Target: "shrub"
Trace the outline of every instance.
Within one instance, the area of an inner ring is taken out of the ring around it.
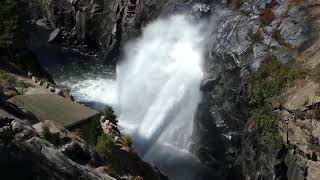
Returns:
[[[0,70],[0,80],[3,80],[7,82],[12,83],[15,81],[14,77],[12,76],[8,73],[6,71]]]
[[[260,106],[264,104],[264,100],[266,99],[280,94],[282,88],[286,87],[288,83],[294,79],[296,73],[292,71],[285,65],[278,61],[276,57],[272,56],[268,56],[262,63],[258,71],[253,73],[250,79],[249,86],[249,91],[250,103]]]
[[[19,81],[17,85],[18,88],[18,92],[22,95],[26,93],[27,91],[27,84],[23,81]]]
[[[129,136],[125,135],[121,137],[121,138],[126,146],[131,147],[132,147],[133,143],[131,138]]]
[[[46,124],[42,125],[42,135],[44,139],[49,140],[50,136],[50,130],[48,126],[49,125],[44,125]]]
[[[280,136],[278,130],[278,118],[274,115],[266,111],[260,110],[256,110],[258,111],[252,111],[250,116],[250,120],[255,122],[257,126],[258,129],[266,139],[271,140],[276,140],[280,138]]]
[[[100,122],[98,117],[94,118],[91,122],[89,126],[89,129],[86,135],[85,134],[86,138],[86,140],[90,145],[94,146],[98,143],[97,142],[98,137],[102,135],[103,133],[103,131],[101,127]]]
[[[114,124],[117,124],[116,115],[115,115],[113,110],[111,106],[106,106],[106,108],[100,113],[108,119],[108,120]]]
[[[95,147],[96,151],[98,152],[100,156],[106,160],[112,161],[112,155],[115,145],[112,136],[111,136],[107,134],[103,134],[97,138],[97,143]]]

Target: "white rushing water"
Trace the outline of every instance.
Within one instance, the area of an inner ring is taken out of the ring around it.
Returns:
[[[132,136],[136,147],[145,160],[154,163],[161,168],[168,172],[173,179],[186,179],[178,174],[183,172],[187,178],[191,172],[186,169],[182,164],[186,165],[191,170],[195,170],[195,166],[200,166],[198,160],[188,152],[188,146],[190,145],[193,126],[193,117],[201,97],[200,84],[203,77],[202,67],[204,51],[204,35],[201,31],[201,24],[195,24],[189,17],[178,15],[166,19],[161,19],[154,22],[149,25],[144,29],[141,37],[131,42],[126,46],[124,59],[117,67],[117,76],[116,80],[111,80],[107,78],[99,78],[82,80],[72,86],[73,95],[79,100],[99,104],[97,105],[106,104],[113,106],[118,117],[120,127],[124,132]],[[181,172],[175,167],[175,163],[182,168]],[[170,172],[173,166],[176,172]]]
[[[137,139],[138,148],[142,148],[144,153],[148,151],[150,144],[156,143],[165,144],[183,149],[187,149],[189,139],[192,133],[193,120],[193,116],[200,99],[200,83],[203,77],[202,66],[203,53],[202,50],[202,40],[199,27],[190,22],[185,16],[174,16],[165,20],[159,20],[151,24],[144,30],[141,38],[129,44],[126,48],[125,60],[117,68],[117,76],[119,104],[118,108],[119,112],[119,123],[129,134],[133,134],[135,139]]]

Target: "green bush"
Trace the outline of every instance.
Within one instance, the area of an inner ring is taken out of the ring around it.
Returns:
[[[250,103],[255,105],[260,106],[264,104],[265,99],[275,96],[279,95],[281,93],[281,89],[287,86],[288,82],[292,81],[296,74],[295,72],[290,70],[287,66],[278,61],[276,57],[272,56],[268,56],[262,63],[258,71],[254,72],[251,77],[249,85],[249,91]]]
[[[90,122],[89,129],[87,131],[86,135],[85,133],[85,138],[88,143],[93,146],[94,146],[98,143],[97,142],[98,137],[102,135],[103,133],[103,131],[101,127],[99,118],[97,117],[93,119],[92,118],[91,124]]]
[[[106,117],[106,119],[107,119],[114,124],[117,124],[116,115],[115,115],[113,110],[111,106],[106,106],[106,107],[101,113],[102,115]]]
[[[100,156],[106,160],[112,161],[112,155],[115,145],[115,144],[111,135],[105,134],[103,134],[97,138],[97,143],[95,147],[96,151],[98,152]]]
[[[121,137],[121,138],[126,146],[131,147],[132,147],[133,143],[131,138],[129,136],[125,135]]]
[[[280,136],[278,130],[278,118],[274,115],[267,111],[259,110],[255,111],[252,111],[250,115],[250,120],[255,122],[257,126],[258,129],[266,139],[271,140],[276,140],[280,138]]]
[[[8,73],[6,71],[0,70],[0,80],[3,80],[7,82],[12,83],[15,81],[14,77],[12,76]]]
[[[48,140],[50,137],[50,130],[48,126],[46,125],[42,125],[42,135],[44,139]]]
[[[23,81],[19,81],[17,85],[17,89],[20,94],[22,95],[26,94],[27,90],[27,84]]]

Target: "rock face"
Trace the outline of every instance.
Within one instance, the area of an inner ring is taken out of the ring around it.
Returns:
[[[202,102],[199,106],[198,113],[195,122],[195,143],[199,147],[195,151],[203,162],[210,166],[221,170],[221,166],[226,168],[224,171],[226,177],[231,174],[239,174],[235,170],[242,166],[244,178],[249,179],[256,179],[263,177],[272,177],[273,172],[274,166],[281,165],[281,158],[279,162],[270,157],[277,157],[277,151],[282,150],[281,142],[269,147],[256,147],[256,143],[263,145],[264,143],[258,138],[259,134],[255,133],[247,133],[248,129],[246,125],[246,115],[247,93],[246,86],[250,73],[260,66],[261,61],[268,55],[273,54],[284,63],[294,59],[294,53],[306,48],[310,41],[309,30],[310,25],[305,21],[303,17],[307,17],[306,12],[306,5],[287,1],[265,0],[267,1],[246,1],[234,11],[230,10],[230,4],[219,3],[220,5],[215,2],[211,3],[210,13],[217,18],[217,31],[216,35],[213,39],[213,45],[208,47],[209,54],[206,60],[206,68],[207,74],[201,88],[204,94]],[[242,154],[242,160],[237,159],[238,153]],[[256,163],[256,158],[262,160]],[[254,166],[256,171],[251,171]]]
[[[151,0],[147,1],[137,0],[103,1],[93,0],[94,1],[82,0],[73,1],[65,0],[58,1],[54,0],[34,0],[29,3],[31,18],[36,20],[41,18],[45,20],[49,28],[57,30],[63,28],[60,34],[52,32],[51,34],[56,35],[53,37],[61,36],[64,38],[63,42],[67,47],[72,45],[84,47],[87,50],[94,51],[99,54],[105,61],[114,62],[118,58],[120,49],[125,41],[138,35],[142,26],[146,23],[146,21],[156,17],[167,0]],[[57,38],[49,38],[50,41]]]
[[[319,110],[318,77],[316,72],[318,72],[319,56],[318,47],[319,47],[317,38],[305,42],[307,36],[312,37],[318,37],[317,31],[309,31],[310,34],[300,35],[301,39],[295,35],[302,31],[297,29],[293,30],[291,25],[286,24],[289,20],[283,20],[280,24],[279,28],[287,28],[286,32],[280,30],[284,41],[296,47],[288,53],[295,62],[299,64],[303,75],[299,74],[294,82],[290,82],[290,86],[282,91],[283,98],[281,104],[277,105],[272,104],[273,111],[279,115],[278,129],[283,140],[271,142],[263,141],[259,134],[249,125],[245,129],[247,132],[243,140],[241,147],[241,161],[243,173],[245,179],[288,179],[292,180],[313,179],[319,179],[319,143],[318,139],[319,135],[319,117],[317,113]],[[309,7],[314,7],[312,2],[292,4],[290,2],[285,5],[291,8],[287,11],[290,17],[294,17],[296,13],[314,20],[318,18],[319,8],[312,8],[307,16],[303,10]],[[300,19],[295,25],[303,27],[307,22]],[[319,28],[318,24],[313,21],[309,21],[309,23],[314,23],[311,29],[315,30]],[[280,12],[283,5],[280,4],[275,12]],[[290,41],[297,38],[295,42]],[[296,22],[292,18],[291,22]]]
[[[0,101],[0,165],[1,171],[0,178],[3,179],[84,179],[102,179],[106,180],[123,179],[150,179],[161,180],[167,178],[147,163],[143,162],[137,154],[120,149],[121,146],[117,146],[113,159],[122,163],[117,164],[104,161],[93,148],[88,145],[80,138],[76,135],[56,125],[50,121],[40,122],[32,127],[29,116],[25,112],[5,101]],[[47,133],[44,127],[49,128]],[[112,174],[112,177],[107,174]]]
[[[2,1],[0,5],[0,10],[2,15],[1,20],[0,26],[1,32],[0,45],[1,43],[0,52],[0,69],[5,71],[22,75],[27,76],[28,72],[31,72],[41,78],[46,79],[51,82],[53,82],[51,77],[42,66],[38,63],[36,58],[32,52],[26,47],[24,25],[25,12],[22,1]],[[1,77],[1,81],[6,78]],[[0,89],[2,83],[0,81]]]

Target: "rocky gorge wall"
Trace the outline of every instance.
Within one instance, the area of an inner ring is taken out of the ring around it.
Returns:
[[[167,0],[156,1],[152,0],[148,1],[134,0],[106,1],[101,0],[97,1],[81,0],[71,0],[73,1],[63,0],[59,1],[53,0],[40,1],[34,0],[29,3],[29,10],[31,15],[31,19],[35,20],[36,24],[55,30],[51,35],[52,37],[50,41],[60,41],[66,47],[76,46],[83,51],[93,52],[97,54],[105,61],[111,63],[115,63],[119,56],[120,49],[125,41],[138,35],[143,25],[149,20],[157,16],[158,11],[164,4]]]

